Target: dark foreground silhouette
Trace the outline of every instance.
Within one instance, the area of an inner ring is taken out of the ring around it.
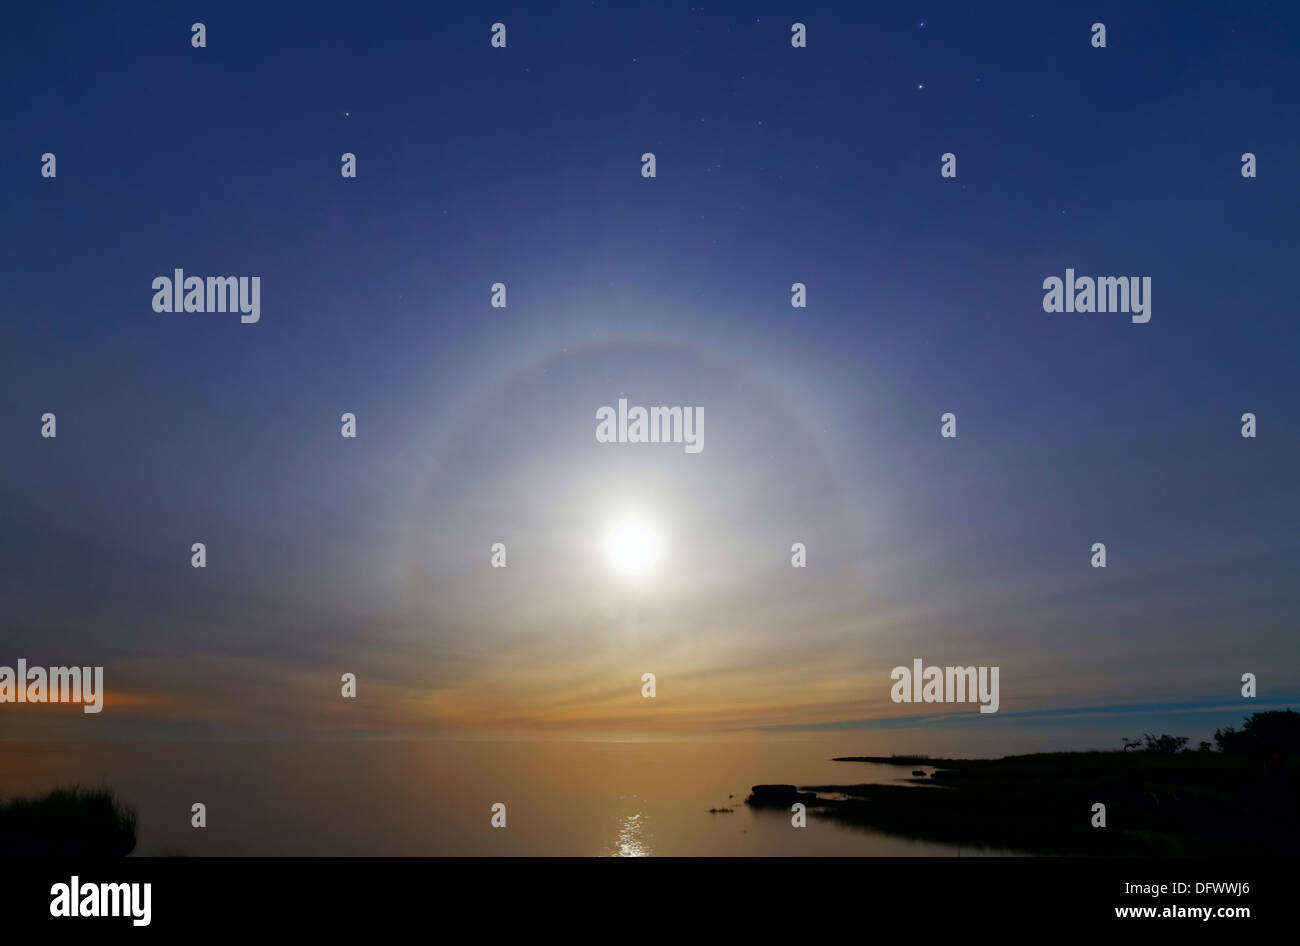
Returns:
[[[20,852],[25,856],[60,856],[118,857],[130,854],[136,846],[136,812],[120,804],[108,790],[84,790],[74,786],[70,789],[57,789],[40,798],[18,798],[0,804],[0,850]]]
[[[1147,735],[1140,751],[1047,753],[988,760],[932,759],[923,756],[845,757],[835,761],[863,761],[911,767],[922,763],[936,768],[931,777],[906,779],[927,788],[892,785],[757,786],[745,803],[755,807],[787,808],[794,801],[804,802],[810,811],[844,823],[937,842],[1043,854],[1076,855],[1248,855],[1291,854],[1300,840],[1300,788],[1295,777],[1296,760],[1300,757],[1300,715],[1289,710],[1254,714],[1239,731],[1230,728],[1216,732],[1217,752],[1204,742],[1198,751],[1186,751],[1184,737]],[[1105,805],[1105,827],[1094,827],[1096,804]]]

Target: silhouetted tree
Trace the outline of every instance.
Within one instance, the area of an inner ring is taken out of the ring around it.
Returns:
[[[1148,733],[1143,736],[1144,744],[1144,751],[1162,754],[1174,754],[1183,750],[1189,740],[1188,737],[1178,737],[1167,734],[1163,734],[1158,737]]]
[[[1267,711],[1253,714],[1245,720],[1241,731],[1229,726],[1215,731],[1214,738],[1221,752],[1235,754],[1261,753],[1273,756],[1293,756],[1300,753],[1300,714],[1289,709],[1281,711]]]
[[[1234,727],[1229,726],[1216,730],[1214,734],[1214,741],[1219,751],[1226,753],[1239,753],[1245,748],[1242,739],[1244,734],[1237,732]]]

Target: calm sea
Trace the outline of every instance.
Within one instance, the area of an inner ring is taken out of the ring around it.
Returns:
[[[890,783],[910,776],[910,768],[831,761],[826,745],[799,743],[526,743],[435,741],[36,744],[0,740],[0,792],[5,797],[43,792],[61,785],[107,786],[139,813],[138,855],[376,855],[751,856],[971,855],[991,852],[908,839],[837,824],[810,814],[806,829],[792,828],[788,811],[753,811],[742,803],[752,784],[767,782],[806,784]],[[191,828],[191,805],[197,801],[207,806],[207,828]],[[491,827],[493,804],[506,804],[506,828]],[[710,808],[732,808],[733,812],[710,814]]]

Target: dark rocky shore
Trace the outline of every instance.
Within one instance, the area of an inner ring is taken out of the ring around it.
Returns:
[[[1289,854],[1300,841],[1300,793],[1288,770],[1289,757],[1274,751],[1235,754],[1185,751],[1171,754],[1120,751],[1037,754],[989,760],[934,759],[916,756],[844,757],[836,761],[935,767],[933,776],[902,779],[913,785],[845,784],[756,786],[745,803],[757,807],[785,807],[802,801],[811,813],[848,824],[924,840],[1035,854],[1110,856],[1157,855],[1183,856]],[[1106,827],[1094,827],[1094,804],[1105,804]]]
[[[755,807],[784,807],[797,803],[811,804],[820,803],[817,794],[812,791],[799,791],[794,785],[784,784],[763,784],[753,786],[745,804]]]

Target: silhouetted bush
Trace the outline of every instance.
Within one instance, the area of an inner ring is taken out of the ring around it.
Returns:
[[[1246,719],[1240,732],[1231,726],[1215,731],[1214,738],[1220,751],[1231,754],[1272,754],[1293,756],[1300,752],[1300,714],[1289,709],[1281,711],[1270,711],[1255,713]]]
[[[1148,733],[1143,735],[1143,751],[1164,754],[1174,754],[1182,751],[1189,741],[1188,737],[1177,737],[1167,734],[1163,734],[1158,737]]]
[[[136,812],[120,804],[108,790],[84,790],[74,786],[70,789],[57,789],[40,798],[17,798],[0,805],[0,848],[11,855],[68,857],[73,856],[112,857],[129,855],[136,846]]]

